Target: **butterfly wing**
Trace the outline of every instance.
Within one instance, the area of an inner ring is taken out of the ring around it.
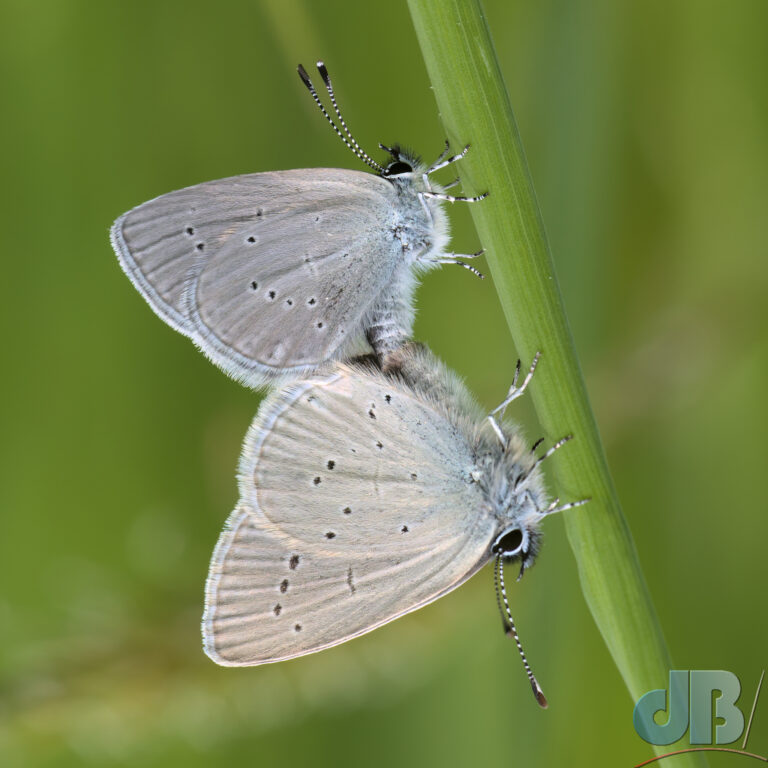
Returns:
[[[269,376],[302,373],[335,356],[361,338],[363,318],[391,279],[398,263],[387,228],[394,198],[392,184],[372,174],[338,169],[312,169],[252,174],[209,182],[161,196],[130,211],[114,222],[111,240],[124,271],[159,316],[178,331],[192,338],[218,366],[249,385],[260,386]]]
[[[276,393],[265,401],[246,439],[240,470],[241,499],[217,545],[207,583],[203,631],[206,654],[222,665],[246,665],[277,661],[317,651],[364,633],[428,603],[465,581],[487,561],[497,525],[470,473],[475,463],[470,437],[445,418],[432,401],[420,397],[401,381],[361,367],[340,366],[328,377],[314,377]]]

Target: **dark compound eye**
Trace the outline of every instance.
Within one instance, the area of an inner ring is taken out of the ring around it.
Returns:
[[[516,528],[504,532],[496,541],[493,546],[494,553],[500,553],[508,557],[518,554],[524,540],[523,532]]]
[[[385,175],[390,176],[413,172],[412,166],[405,162],[401,161],[395,161],[387,166],[385,170]]]

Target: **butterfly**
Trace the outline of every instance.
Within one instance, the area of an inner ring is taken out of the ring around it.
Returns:
[[[519,387],[519,364],[506,401],[487,418],[457,376],[422,345],[409,342],[388,355],[381,367],[374,358],[339,364],[281,388],[266,398],[246,436],[239,467],[240,500],[227,522],[211,560],[202,626],[205,652],[218,664],[236,666],[275,662],[318,651],[358,636],[421,607],[452,591],[494,558],[505,629],[517,643],[536,697],[543,706],[547,703],[522,651],[507,602],[503,564],[520,561],[521,573],[533,564],[541,541],[541,522],[549,515],[583,504],[547,500],[539,464],[569,439],[562,439],[537,458],[516,429],[497,421],[496,416],[525,391],[539,356]]]
[[[316,103],[341,139],[374,173],[342,169],[317,168],[254,173],[207,182],[162,195],[121,215],[111,228],[111,242],[123,270],[157,315],[173,328],[189,338],[221,369],[249,387],[258,388],[312,372],[328,360],[348,359],[368,349],[381,356],[397,348],[410,337],[414,318],[413,296],[419,275],[444,263],[458,263],[482,277],[476,269],[446,250],[449,239],[448,220],[442,207],[445,201],[477,201],[487,196],[453,197],[429,175],[461,159],[468,149],[449,157],[449,145],[431,166],[398,146],[384,147],[390,159],[382,166],[360,148],[343,120],[326,66],[320,61],[317,65],[340,125],[324,107],[306,71],[299,65],[299,74]]]

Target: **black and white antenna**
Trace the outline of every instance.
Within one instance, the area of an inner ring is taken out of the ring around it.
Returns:
[[[539,705],[546,709],[549,704],[540,686],[529,665],[517,632],[511,613],[505,589],[503,570],[503,558],[500,553],[496,558],[494,570],[494,578],[498,604],[502,617],[505,633],[515,641],[535,697]]]
[[[322,103],[310,78],[303,66],[299,64],[297,69],[300,77],[312,96],[315,102],[338,136],[356,156],[370,167],[379,173],[383,173],[384,168],[373,160],[359,145],[352,135],[342,115],[337,103],[329,75],[326,67],[322,61],[318,61],[316,65],[330,97],[335,112],[340,122],[344,132],[340,130]]]

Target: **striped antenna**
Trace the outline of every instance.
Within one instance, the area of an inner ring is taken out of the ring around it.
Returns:
[[[343,129],[357,152],[359,157],[365,158],[368,163],[372,167],[378,168],[380,171],[384,169],[373,161],[367,153],[359,146],[347,125],[343,117],[337,102],[328,71],[323,61],[318,61],[316,65],[330,97],[335,112]]]
[[[328,121],[338,136],[345,144],[356,156],[370,167],[379,173],[383,173],[383,168],[369,157],[359,146],[353,138],[351,144],[350,141],[338,127],[322,103],[310,78],[303,66],[299,64],[297,70],[300,77],[312,96],[316,104]],[[331,96],[336,112],[339,117],[346,132],[349,136],[349,132],[341,116],[335,101],[332,90],[330,87],[330,80],[326,81],[327,71],[322,62],[318,62],[318,67]]]
[[[502,614],[502,620],[506,634],[515,641],[535,697],[539,705],[545,709],[549,706],[542,690],[529,665],[517,632],[511,613],[505,589],[503,569],[503,557],[499,554],[496,558],[494,573],[494,578],[497,596],[497,601]]]

